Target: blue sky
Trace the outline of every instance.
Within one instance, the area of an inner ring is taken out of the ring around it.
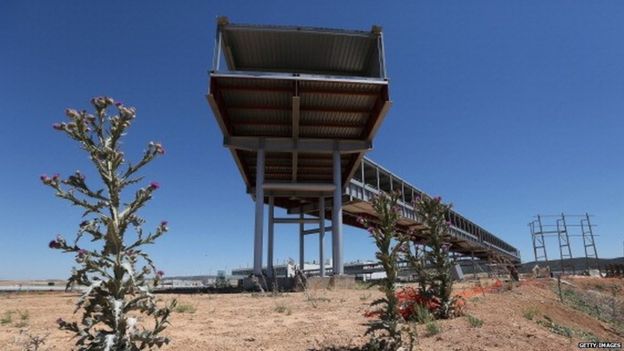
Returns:
[[[138,117],[126,140],[127,155],[137,157],[150,139],[163,142],[168,153],[145,170],[146,180],[158,180],[162,187],[142,214],[155,226],[162,218],[170,221],[171,232],[149,251],[167,274],[206,274],[252,263],[253,205],[228,151],[221,146],[222,137],[205,99],[217,15],[227,15],[235,23],[288,24],[368,30],[374,23],[383,26],[393,106],[376,139],[371,157],[423,190],[453,202],[457,210],[520,249],[524,260],[533,258],[527,222],[537,213],[594,213],[599,256],[622,256],[624,197],[623,183],[624,81],[624,2],[540,1],[506,2],[494,1],[430,1],[382,3],[378,1],[275,2],[209,1],[160,2],[4,1],[0,3],[0,212],[0,279],[25,278],[65,278],[73,258],[47,248],[47,242],[58,233],[71,237],[80,221],[80,212],[57,198],[39,182],[39,174],[58,172],[65,175],[79,168],[92,176],[87,159],[74,143],[51,129],[51,123],[64,120],[64,107],[87,108],[91,96],[108,95],[137,107]],[[373,258],[373,247],[365,231],[348,228],[345,234],[345,256],[348,260]],[[277,230],[276,259],[297,258],[297,238],[295,226],[280,226]],[[308,238],[306,260],[316,258],[317,238]],[[581,238],[573,238],[573,255],[582,253]],[[548,252],[554,257],[557,251],[553,237]]]

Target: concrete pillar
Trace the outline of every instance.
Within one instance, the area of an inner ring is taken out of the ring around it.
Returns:
[[[304,223],[301,221],[299,224],[299,263],[300,269],[303,273],[304,267],[304,232],[303,234],[304,228]],[[300,219],[304,219],[303,207],[304,206],[300,206]]]
[[[319,250],[320,272],[320,276],[323,277],[325,276],[324,253],[324,247],[325,225],[325,202],[324,197],[320,197],[319,200]]]
[[[344,272],[342,252],[342,198],[341,167],[341,159],[339,151],[335,150],[333,153],[333,179],[335,187],[333,199],[332,220],[332,240],[333,262],[333,271],[334,275],[342,275]]]
[[[265,152],[263,148],[260,148],[257,152],[256,182],[255,211],[255,224],[254,247],[254,275],[262,275],[262,257],[263,235],[263,220],[264,198],[263,183],[264,185],[265,156]]]
[[[274,197],[270,195],[269,200],[269,215],[268,222],[269,220],[268,237],[268,245],[267,270],[270,277],[274,277],[274,267],[273,269],[274,263]]]

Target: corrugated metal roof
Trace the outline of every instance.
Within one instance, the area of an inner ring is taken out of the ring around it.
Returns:
[[[381,42],[379,32],[350,31],[331,29],[246,25],[227,24],[220,26],[222,35],[222,46],[230,70],[241,71],[258,71],[325,74],[348,76],[375,77],[383,78],[380,59]]]

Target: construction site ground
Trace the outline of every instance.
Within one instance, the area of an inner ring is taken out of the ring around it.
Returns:
[[[179,304],[166,333],[173,341],[162,350],[355,350],[369,339],[363,336],[369,319],[364,316],[371,302],[382,294],[374,289],[359,288],[338,290],[316,290],[305,293],[284,293],[277,296],[247,293],[237,294],[159,295],[164,302],[176,298]],[[568,304],[561,304],[555,279],[525,279],[513,287],[506,283],[495,291],[473,294],[468,298],[464,316],[449,320],[436,321],[440,331],[432,336],[429,328],[423,324],[418,327],[418,350],[577,350],[579,342],[595,340],[614,342],[624,341],[621,331],[609,321],[610,316],[599,319]],[[28,334],[35,336],[49,335],[40,350],[71,350],[74,342],[71,336],[55,327],[55,320],[60,317],[71,319],[77,294],[41,293],[7,293],[0,295],[0,349],[5,350],[23,350]],[[622,297],[613,286],[624,288],[622,279],[578,277],[564,277],[563,286],[581,290],[591,289],[606,299],[615,297],[614,306],[620,306]],[[456,291],[474,291],[477,281],[466,281],[455,285]],[[481,326],[469,322],[471,318],[483,321]],[[492,281],[481,280],[481,285],[492,285]]]

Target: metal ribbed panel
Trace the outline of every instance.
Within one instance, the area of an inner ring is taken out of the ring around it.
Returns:
[[[310,138],[349,139],[354,139],[358,138],[361,133],[361,128],[335,127],[313,126],[301,126],[300,129],[300,136],[303,137]]]
[[[269,110],[230,110],[230,120],[234,125],[239,124],[282,124],[290,127],[291,123],[291,114],[289,111]]]
[[[305,126],[308,125],[322,125],[326,126],[349,127],[363,128],[368,120],[370,114],[364,113],[354,113],[332,112],[301,112],[301,125]]]
[[[289,126],[268,125],[258,124],[248,125],[250,124],[237,124],[233,126],[233,131],[235,135],[242,136],[253,136],[276,137],[289,137],[291,134],[291,127]]]
[[[294,29],[259,30],[255,27],[234,27],[224,26],[223,31],[223,44],[226,55],[230,56],[229,68],[233,70],[246,71],[262,71],[325,74],[352,76],[369,76],[371,72],[376,72],[371,65],[380,65],[375,61],[377,46],[377,35],[353,35],[345,33],[325,31],[301,31]]]
[[[347,109],[370,110],[374,105],[378,95],[368,95],[327,94],[319,93],[311,94],[301,93],[301,100],[303,108],[310,106],[311,107],[330,107],[338,109]]]
[[[378,84],[368,84],[344,82],[330,81],[301,81],[299,84],[300,89],[304,94],[307,91],[325,91],[348,92],[355,94],[370,93],[379,93],[383,86]]]
[[[291,105],[292,94],[286,93],[278,93],[258,91],[231,91],[225,90],[223,94],[223,99],[228,106],[241,107],[271,106],[278,107],[289,108]]]

